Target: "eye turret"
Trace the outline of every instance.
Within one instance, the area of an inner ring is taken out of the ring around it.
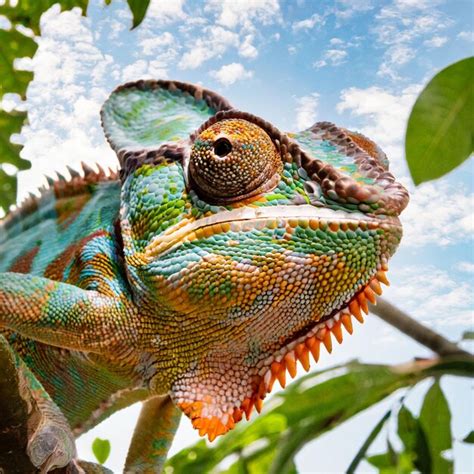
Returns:
[[[192,148],[189,168],[192,187],[202,196],[213,201],[219,201],[230,202],[243,199],[259,193],[275,185],[276,177],[282,166],[281,158],[269,135],[260,127],[248,121],[240,119],[227,119],[216,123],[201,132],[195,140]]]

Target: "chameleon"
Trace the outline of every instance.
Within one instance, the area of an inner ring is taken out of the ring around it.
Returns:
[[[399,216],[408,203],[408,192],[391,174],[387,157],[377,145],[363,135],[322,121],[299,133],[284,133],[260,117],[233,108],[225,98],[200,86],[175,81],[143,80],[119,86],[102,106],[101,118],[105,136],[118,157],[118,171],[83,166],[81,172],[71,169],[68,179],[60,175],[10,214],[0,224],[0,346],[13,362],[21,394],[26,392],[35,407],[35,427],[29,431],[25,452],[34,467],[45,472],[64,465],[89,472],[77,462],[74,439],[118,410],[139,401],[143,403],[123,472],[161,472],[182,412],[202,435],[212,440],[232,429],[243,417],[261,409],[276,380],[284,387],[287,375],[294,377],[299,363],[307,372],[311,356],[317,363],[321,347],[332,350],[333,339],[341,343],[344,330],[353,333],[352,317],[361,322],[369,306],[382,291],[380,283],[387,284],[388,259],[393,255],[403,234]]]

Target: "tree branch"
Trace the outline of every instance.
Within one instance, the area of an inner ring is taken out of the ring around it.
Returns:
[[[457,355],[461,355],[474,358],[474,356],[460,347],[429,328],[421,324],[383,298],[379,298],[376,305],[370,305],[370,311],[378,316],[383,320],[396,328],[403,333],[410,337],[439,355],[443,357]]]

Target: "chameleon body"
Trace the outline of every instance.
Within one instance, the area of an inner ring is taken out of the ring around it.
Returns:
[[[201,87],[170,81],[140,81],[117,88],[102,108],[104,131],[120,162],[119,173],[96,172],[84,166],[84,174],[71,171],[71,179],[60,178],[5,219],[0,228],[0,341],[11,352],[21,376],[28,375],[30,388],[44,421],[29,438],[27,452],[35,466],[47,469],[67,464],[75,457],[73,439],[119,409],[138,401],[145,401],[127,459],[125,472],[159,472],[183,411],[199,431],[211,440],[233,428],[243,415],[249,416],[254,406],[258,411],[276,379],[284,386],[287,372],[294,377],[298,360],[307,371],[311,354],[317,361],[321,344],[331,351],[331,334],[341,343],[343,327],[352,333],[352,315],[362,321],[362,313],[381,291],[379,282],[386,282],[387,263],[403,235],[398,216],[408,202],[408,193],[390,174],[385,154],[365,136],[322,122],[301,133],[285,134],[261,118],[233,109],[225,99]],[[59,452],[50,453],[44,446],[44,427],[55,427]]]

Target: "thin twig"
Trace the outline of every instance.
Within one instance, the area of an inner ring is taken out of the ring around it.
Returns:
[[[464,350],[454,343],[448,340],[439,334],[410,317],[410,316],[382,298],[378,298],[377,305],[370,305],[370,311],[378,316],[383,320],[393,326],[406,335],[410,337],[439,355],[443,357],[455,355],[461,355],[473,357],[470,353]]]

